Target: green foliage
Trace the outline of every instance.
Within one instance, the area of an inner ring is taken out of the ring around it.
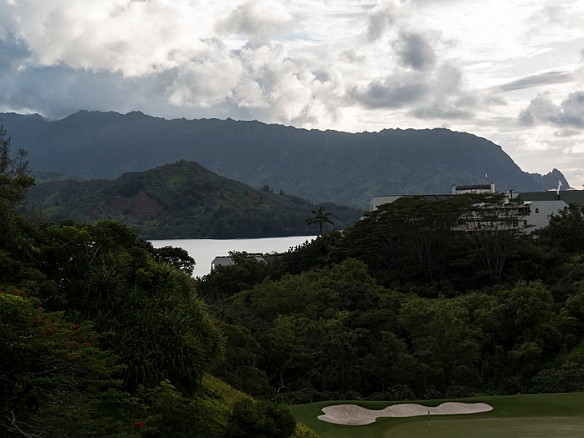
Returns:
[[[214,268],[199,284],[200,294],[210,303],[215,303],[220,302],[232,295],[243,290],[248,289],[261,282],[268,277],[275,278],[281,276],[278,260],[267,256],[264,261],[259,261],[254,258],[249,256],[246,252],[230,252],[229,255],[233,261],[233,265],[220,265]]]
[[[175,267],[184,271],[189,274],[192,274],[196,263],[194,259],[190,257],[187,251],[181,248],[167,246],[159,248],[153,248],[152,251],[153,258],[158,262],[165,262],[169,263]]]
[[[571,365],[563,367],[559,369],[553,369],[543,370],[538,373],[532,378],[530,391],[536,393],[563,393],[580,391],[584,391],[584,367]]]
[[[330,219],[331,213],[325,211],[324,206],[320,206],[317,211],[313,210],[312,213],[312,217],[308,218],[305,222],[309,225],[318,224],[319,226],[319,235],[322,236],[323,234],[324,225],[327,224],[334,225],[334,222]]]
[[[267,270],[250,281],[250,269],[201,281],[202,290],[212,285],[217,293],[226,292],[221,300],[211,301],[214,312],[228,324],[230,341],[243,349],[231,352],[221,367],[234,375],[243,372],[236,364],[243,361],[254,376],[266,375],[270,387],[262,389],[264,395],[296,403],[334,397],[382,399],[433,398],[441,395],[460,396],[482,392],[514,393],[556,388],[578,389],[578,356],[576,352],[584,333],[582,296],[583,273],[581,255],[576,248],[554,247],[550,253],[549,239],[525,236],[511,224],[499,196],[461,196],[443,203],[421,198],[402,199],[371,214],[344,233],[331,233],[293,250],[279,259],[277,270]],[[461,230],[460,218],[472,222],[470,230]],[[397,294],[377,285],[377,281],[403,292]],[[233,378],[229,381],[240,388],[244,381]]]
[[[291,436],[294,438],[318,438],[318,435],[311,429],[307,426],[303,424],[299,423],[297,423],[296,428],[293,435]]]
[[[83,223],[94,223],[98,220],[115,220],[138,230],[141,235],[150,239],[167,238],[248,238],[311,234],[311,229],[305,222],[305,218],[314,207],[310,202],[252,188],[241,183],[221,177],[192,162],[181,161],[140,173],[126,174],[113,181],[71,181],[41,184],[30,191],[27,198],[29,210],[40,210],[44,215],[53,220],[71,219]],[[349,226],[359,218],[360,211],[346,207],[328,206],[336,212],[340,226]],[[187,260],[175,252],[170,259]]]
[[[359,391],[381,391],[399,382],[395,378],[403,377],[405,373],[395,372],[401,365],[409,360],[404,343],[391,335],[381,336],[379,331],[387,330],[396,322],[385,298],[389,298],[367,273],[366,265],[354,260],[349,260],[330,268],[294,276],[286,276],[278,281],[266,281],[249,291],[236,294],[222,305],[226,312],[225,319],[229,324],[246,326],[261,348],[254,365],[265,372],[274,390],[285,400],[300,402],[323,397],[325,393],[336,391],[344,393]],[[381,367],[388,371],[384,376],[388,380],[378,379],[376,374]],[[374,364],[382,358],[386,361],[383,366]],[[381,348],[386,341],[388,349]],[[313,391],[306,391],[307,385]]]
[[[26,150],[22,149],[18,150],[15,156],[11,156],[11,139],[8,135],[4,127],[0,122],[0,213],[4,213],[6,208],[13,206],[22,200],[25,190],[34,184],[34,179],[30,176],[30,172],[28,168],[28,162],[26,158],[28,154]]]
[[[57,294],[41,295],[52,308],[68,311],[72,318],[92,319],[103,338],[104,345],[120,356],[125,365],[124,380],[127,389],[132,391],[140,384],[151,387],[168,378],[179,390],[190,394],[199,390],[202,375],[212,367],[221,355],[223,342],[220,334],[207,313],[204,303],[197,296],[194,281],[185,269],[178,269],[172,264],[156,262],[151,255],[151,246],[126,227],[112,222],[101,222],[94,226],[46,225],[41,229],[37,267],[57,288]]]
[[[520,269],[522,260],[520,256],[529,256],[528,250],[521,251],[527,238],[520,228],[515,227],[507,205],[501,194],[481,194],[437,197],[402,197],[391,203],[382,205],[376,210],[366,214],[365,218],[346,231],[346,248],[349,255],[363,260],[369,267],[371,274],[382,284],[389,287],[413,288],[423,283],[426,297],[439,293],[462,292],[498,282],[518,274],[512,269]]]
[[[267,392],[269,385],[265,372],[258,369],[256,365],[260,351],[260,346],[248,329],[242,326],[220,323],[219,326],[226,340],[226,347],[223,360],[213,369],[213,373],[227,383],[252,395],[261,395]]]
[[[140,387],[133,398],[134,407],[132,413],[136,419],[134,426],[143,436],[152,437],[187,437],[198,436],[211,438],[216,437],[222,437],[226,427],[227,407],[212,399],[199,397],[186,397],[182,394],[166,380],[151,389]]]
[[[537,235],[546,240],[549,245],[560,248],[568,252],[580,251],[584,250],[584,214],[581,207],[572,203],[567,210],[551,216],[548,226],[538,231]]]
[[[231,438],[255,437],[260,438],[286,438],[292,436],[296,428],[296,424],[292,415],[287,407],[267,401],[261,401],[255,402],[248,400],[241,400],[234,405],[230,416],[227,430],[225,436]]]
[[[244,399],[253,399],[249,394],[242,392],[231,386],[222,380],[207,373],[203,378],[203,382],[205,394],[214,399],[220,400],[225,404],[230,407],[238,401]]]
[[[383,283],[388,283],[397,278],[402,278],[407,281],[414,279],[423,279],[427,281],[443,278],[448,260],[452,258],[452,228],[460,214],[462,197],[438,202],[419,197],[401,198],[390,204],[381,205],[379,209],[369,213],[347,233],[348,247],[352,249],[353,255],[362,259]]]
[[[411,344],[412,353],[421,363],[426,372],[420,377],[436,389],[444,393],[448,387],[457,386],[477,387],[479,383],[478,367],[481,349],[480,338],[481,333],[472,326],[468,309],[455,299],[438,299],[434,300],[422,299],[416,299],[408,302],[401,308],[399,318],[400,324]],[[423,388],[418,387],[418,393]]]
[[[0,177],[1,228],[0,245],[0,401],[0,435],[10,437],[70,437],[109,436],[124,437],[139,434],[154,436],[223,436],[227,422],[228,407],[221,397],[207,395],[202,384],[203,375],[220,360],[223,349],[223,338],[196,292],[194,279],[190,275],[193,261],[181,251],[167,248],[157,251],[124,225],[109,222],[80,226],[68,221],[59,225],[42,222],[27,222],[15,212],[18,197],[26,182],[25,163],[11,161],[8,154],[8,142],[0,145],[3,173]]]
[[[3,353],[0,362],[0,425],[3,436],[42,436],[83,437],[98,434],[116,435],[124,430],[123,426],[121,382],[114,378],[120,367],[111,354],[103,352],[99,347],[99,340],[90,323],[72,324],[65,321],[62,314],[46,312],[41,307],[35,307],[35,301],[16,294],[18,290],[10,293],[0,292],[0,349]]]

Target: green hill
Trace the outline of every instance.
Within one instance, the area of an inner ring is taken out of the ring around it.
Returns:
[[[115,220],[137,229],[141,235],[149,239],[166,238],[246,238],[317,234],[318,227],[305,225],[316,206],[297,197],[273,193],[267,186],[259,190],[220,176],[193,162],[180,161],[143,172],[127,173],[114,180],[73,181],[69,180],[39,184],[28,192],[26,208],[54,220],[72,219],[77,222],[86,223],[104,219]],[[337,228],[343,228],[355,222],[361,215],[361,211],[325,203],[325,209],[330,212]]]

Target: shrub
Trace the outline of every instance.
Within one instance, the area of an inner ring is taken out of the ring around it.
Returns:
[[[163,381],[157,387],[150,389],[143,387],[139,388],[132,400],[134,405],[133,414],[135,420],[133,424],[134,429],[139,429],[143,436],[176,438],[198,436],[210,438],[223,436],[226,425],[225,421],[227,408],[219,402],[210,398],[197,396],[187,397],[183,395],[168,381]]]
[[[314,431],[304,424],[299,423],[296,425],[296,429],[292,437],[295,438],[318,438],[318,436]]]
[[[280,405],[267,401],[261,401],[255,402],[248,400],[241,400],[234,405],[233,410],[230,416],[227,430],[226,437],[231,438],[241,438],[245,437],[264,438],[287,438],[293,435],[296,428],[295,420],[289,410],[285,405]]]

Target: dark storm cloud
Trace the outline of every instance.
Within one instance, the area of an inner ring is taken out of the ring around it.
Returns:
[[[525,125],[548,124],[560,127],[579,128],[584,128],[584,92],[580,91],[571,94],[559,105],[554,104],[551,100],[549,93],[544,93],[539,95],[531,101],[528,107],[519,114],[519,122]]]
[[[518,79],[498,86],[493,89],[494,92],[503,92],[523,89],[547,85],[570,82],[574,80],[574,79],[571,73],[557,71],[555,72],[548,72],[536,75],[533,75]]]
[[[399,57],[400,61],[403,66],[410,67],[417,70],[426,70],[432,68],[436,62],[436,56],[433,48],[424,35],[412,32],[401,32],[399,40],[394,44],[394,48]]]

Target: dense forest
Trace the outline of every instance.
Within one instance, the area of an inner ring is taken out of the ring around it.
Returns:
[[[0,435],[12,437],[152,436],[263,437],[314,436],[304,427],[296,425],[285,404],[334,399],[394,400],[447,398],[479,394],[584,391],[584,214],[576,204],[551,219],[549,226],[532,234],[516,227],[498,211],[503,198],[497,195],[450,197],[448,202],[433,202],[423,197],[403,197],[372,212],[343,232],[333,231],[263,263],[234,252],[234,266],[221,266],[197,281],[191,275],[194,261],[181,248],[154,248],[126,226],[108,220],[89,225],[21,216],[17,207],[33,181],[28,172],[25,151],[10,155],[10,140],[0,131]],[[461,218],[474,218],[472,229],[465,229]]]
[[[495,213],[503,199],[498,195],[458,196],[437,203],[422,197],[402,198],[373,212],[344,232],[331,232],[263,265],[240,254],[234,267],[219,267],[200,281],[200,292],[221,324],[228,342],[225,361],[213,372],[231,384],[256,395],[296,403],[330,399],[421,399],[507,393],[584,391],[584,216],[578,205],[552,218],[548,227],[532,234],[513,226],[509,217]],[[478,218],[472,231],[460,229],[460,217]]]

